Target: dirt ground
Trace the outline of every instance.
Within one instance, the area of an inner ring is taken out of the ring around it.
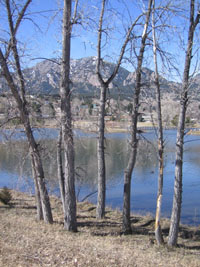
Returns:
[[[133,215],[131,218],[133,231],[133,235],[123,235],[121,231],[121,212],[115,210],[107,209],[105,220],[96,220],[95,215],[95,205],[86,202],[82,203],[78,203],[78,211],[77,215],[78,227],[78,233],[73,233],[67,232],[63,227],[63,215],[61,203],[58,198],[51,197],[51,202],[54,219],[54,224],[50,225],[36,221],[36,209],[34,200],[34,196],[27,195],[16,191],[12,191],[12,198],[11,207],[0,204],[0,266],[10,267],[25,266],[29,267],[36,266],[92,266],[104,267],[113,266],[139,266],[143,267],[148,266],[174,266],[184,266],[191,267],[200,266],[200,231],[196,228],[190,228],[186,226],[181,226],[177,248],[170,248],[166,246],[159,247],[156,243],[154,237],[154,220],[151,216],[142,217]],[[162,226],[166,242],[169,228],[169,222],[163,219]]]

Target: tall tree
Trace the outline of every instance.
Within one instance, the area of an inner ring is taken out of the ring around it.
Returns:
[[[136,24],[140,18],[143,14],[137,17],[136,19],[129,28],[127,32],[123,43],[120,51],[118,60],[112,73],[107,79],[104,79],[102,72],[102,61],[103,63],[102,54],[102,35],[104,32],[103,25],[103,21],[105,10],[105,6],[106,0],[102,0],[102,4],[100,16],[99,21],[98,33],[97,56],[96,73],[101,86],[100,91],[100,107],[98,121],[98,134],[97,149],[98,171],[98,189],[97,206],[96,217],[99,219],[104,217],[105,213],[106,186],[106,177],[105,154],[105,114],[106,95],[110,84],[116,76],[118,72],[120,66],[128,43],[130,39],[131,33]]]
[[[199,23],[200,17],[200,9],[195,16],[195,0],[190,0],[190,20],[188,34],[187,48],[186,52],[184,69],[183,76],[182,89],[180,103],[180,110],[178,124],[176,142],[176,151],[175,174],[174,191],[173,204],[171,218],[170,229],[168,239],[168,246],[176,246],[177,244],[178,235],[180,219],[181,212],[182,198],[182,178],[183,156],[184,139],[185,131],[185,122],[186,114],[188,99],[189,79],[192,56],[192,52],[194,37],[195,29]]]
[[[61,104],[61,127],[64,155],[64,176],[65,174],[64,182],[65,188],[64,192],[65,196],[64,205],[64,225],[65,229],[70,231],[77,232],[76,209],[75,184],[75,177],[74,154],[74,144],[72,126],[71,103],[71,95],[70,68],[70,62],[71,40],[71,35],[73,23],[72,12],[72,0],[64,0],[63,19],[62,45],[62,51],[61,74],[60,90]],[[76,1],[75,9],[74,18],[76,17],[76,10],[78,1]]]
[[[158,184],[157,205],[156,209],[155,228],[155,237],[159,245],[163,244],[164,240],[163,239],[161,227],[160,223],[161,211],[162,197],[163,187],[163,183],[164,153],[164,146],[163,131],[162,116],[161,103],[161,99],[160,86],[158,69],[157,52],[157,43],[155,27],[155,0],[153,0],[152,15],[152,26],[153,44],[153,48],[155,75],[156,96],[157,104],[157,109],[158,131],[158,157],[159,161],[158,180]]]
[[[126,233],[130,233],[132,232],[130,219],[130,207],[131,185],[131,180],[133,169],[135,165],[136,160],[137,148],[138,144],[137,131],[138,111],[139,107],[139,100],[141,85],[141,73],[144,53],[146,44],[146,40],[148,35],[148,31],[147,33],[150,17],[152,6],[152,0],[148,0],[148,8],[146,13],[146,17],[139,51],[139,55],[137,57],[136,81],[135,84],[133,102],[133,108],[131,116],[131,136],[130,145],[129,150],[130,148],[128,164],[125,171],[124,178],[124,185],[123,208],[123,231]]]
[[[33,162],[34,170],[34,176],[37,180],[36,187],[38,184],[41,202],[43,215],[44,221],[52,224],[53,220],[50,203],[44,177],[44,172],[41,158],[40,154],[39,147],[34,138],[30,122],[29,114],[25,93],[25,81],[21,66],[20,57],[18,52],[17,31],[22,21],[26,11],[28,7],[32,0],[27,0],[20,11],[16,8],[18,3],[8,0],[4,1],[7,12],[8,26],[9,27],[10,39],[5,45],[7,44],[6,49],[4,48],[5,54],[0,47],[0,63],[2,74],[5,78],[15,100],[19,111],[21,122],[23,123],[25,131],[28,141]],[[13,64],[16,70],[17,79],[14,79],[11,71],[9,67],[9,56],[12,53],[14,60]],[[17,20],[15,17],[15,13],[16,9],[18,11],[17,16]],[[40,204],[36,206],[40,208]]]

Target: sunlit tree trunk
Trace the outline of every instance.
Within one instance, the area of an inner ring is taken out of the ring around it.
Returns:
[[[131,233],[130,210],[131,185],[131,180],[133,169],[135,165],[136,160],[137,148],[138,141],[137,136],[137,124],[138,118],[139,100],[141,84],[141,74],[143,59],[145,48],[147,36],[147,31],[149,23],[150,17],[151,12],[152,0],[149,0],[148,5],[148,9],[146,14],[146,18],[144,26],[144,28],[142,36],[140,49],[138,59],[136,73],[136,83],[134,93],[133,104],[133,108],[131,118],[131,133],[130,148],[128,164],[124,175],[124,185],[123,208],[123,231],[126,233]]]
[[[188,40],[186,53],[184,70],[183,77],[182,91],[181,96],[180,105],[180,109],[178,125],[176,143],[176,154],[175,173],[174,192],[170,228],[168,239],[168,246],[176,246],[178,237],[180,218],[181,214],[182,196],[182,177],[183,157],[184,135],[186,114],[188,98],[189,78],[190,68],[192,57],[192,51],[194,35],[195,29],[199,22],[200,17],[200,13],[199,9],[195,19],[194,20],[195,6],[195,0],[190,0],[190,24],[188,34]]]
[[[157,107],[158,127],[158,154],[159,162],[158,179],[158,183],[157,204],[156,210],[155,227],[155,237],[157,241],[158,245],[160,245],[164,243],[160,222],[161,214],[162,197],[163,191],[163,171],[164,165],[163,167],[164,161],[164,148],[163,131],[162,118],[161,101],[160,90],[159,75],[158,71],[157,54],[157,44],[155,28],[155,0],[153,0],[152,19],[152,25],[153,45],[154,62],[155,68],[155,79],[156,93]]]

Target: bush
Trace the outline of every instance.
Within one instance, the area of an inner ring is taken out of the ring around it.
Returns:
[[[172,120],[171,122],[173,126],[177,126],[178,124],[178,115],[175,115]]]
[[[7,205],[12,200],[12,196],[10,191],[7,187],[3,187],[3,188],[0,192],[0,200],[2,203]]]

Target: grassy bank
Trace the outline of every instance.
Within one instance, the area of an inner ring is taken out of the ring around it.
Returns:
[[[130,122],[124,121],[106,121],[105,124],[105,132],[108,133],[125,133],[130,132]],[[78,121],[74,121],[73,124],[74,128],[77,128],[87,132],[97,132],[98,128],[97,122],[96,121],[80,120],[76,120]],[[139,122],[138,125],[138,127],[153,127],[153,124],[149,122]]]
[[[155,242],[153,233],[154,221],[152,217],[146,217],[132,216],[132,220],[133,234],[128,236],[121,235],[121,213],[107,208],[106,219],[97,221],[95,218],[95,206],[89,203],[78,203],[78,233],[69,233],[63,229],[63,218],[62,207],[59,199],[52,197],[51,200],[55,223],[52,225],[48,225],[43,222],[37,222],[35,219],[36,210],[34,202],[34,197],[21,193],[12,191],[13,198],[11,208],[0,203],[0,266],[84,266],[99,266],[97,267],[106,266],[163,266],[200,266],[200,232],[196,229],[185,227],[181,227],[179,242],[179,247],[173,249],[165,247],[158,247]],[[164,219],[163,226],[166,241],[168,229],[168,221]]]

